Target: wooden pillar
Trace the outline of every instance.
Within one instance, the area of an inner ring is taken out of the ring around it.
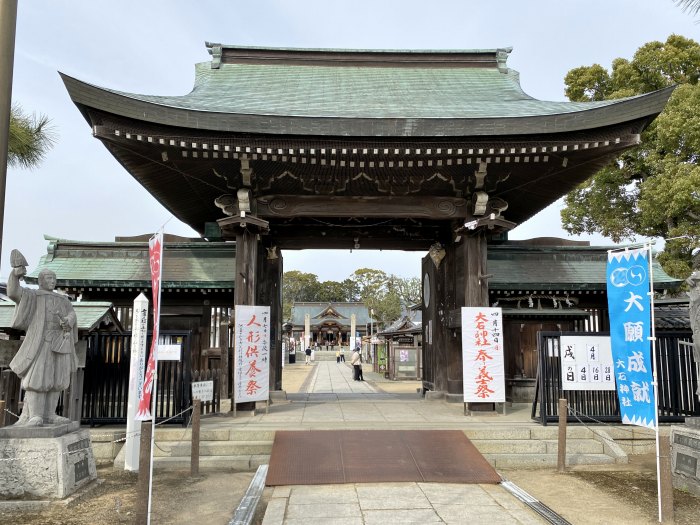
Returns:
[[[471,236],[463,236],[461,242],[448,244],[438,250],[435,246],[423,261],[423,346],[422,357],[424,386],[441,393],[455,400],[461,400],[463,395],[462,356],[460,325],[461,306],[486,306],[488,302],[488,291],[486,259],[487,255],[486,236],[482,233],[473,232]]]
[[[229,336],[229,320],[227,316],[220,319],[219,328],[219,336],[220,340],[219,345],[221,349],[221,374],[220,390],[222,398],[229,398],[231,393],[230,390],[230,380],[231,374],[230,365],[231,361],[230,357]]]
[[[450,306],[450,290],[455,286],[449,286],[449,273],[447,260],[449,255],[453,250],[434,245],[427,256],[422,260],[422,273],[423,309],[422,318],[423,328],[422,349],[424,366],[422,379],[424,390],[429,390],[437,395],[444,395],[448,389],[448,345],[446,339],[449,335],[446,324],[446,313],[454,306]]]
[[[487,273],[487,248],[486,237],[482,234],[478,234],[473,236],[465,237],[462,244],[464,269],[464,300],[462,306],[488,306],[488,288],[487,281],[484,277]]]
[[[229,240],[235,237],[236,245],[234,305],[256,306],[256,291],[257,285],[260,281],[258,264],[258,252],[260,248],[259,235],[269,232],[269,224],[265,221],[241,211],[239,215],[233,215],[217,221],[222,233],[223,238]],[[254,403],[245,403],[250,407],[254,410]],[[230,363],[235,362],[234,355]]]
[[[487,246],[486,237],[482,231],[464,238],[462,246],[464,270],[463,284],[464,296],[458,307],[465,306],[473,307],[488,306],[487,257]],[[495,408],[494,403],[468,403],[469,409],[475,411],[489,411]],[[462,372],[462,360],[461,337],[460,339],[459,357],[460,375]],[[463,394],[463,385],[458,392]]]
[[[258,277],[256,289],[257,304],[270,307],[270,380],[269,387],[271,391],[282,389],[282,323],[283,319],[282,302],[282,284],[283,264],[282,257],[276,247],[268,247],[260,243],[258,257]]]
[[[236,234],[236,269],[234,299],[236,305],[255,305],[256,266],[258,251],[258,244],[257,235],[246,228],[241,228]]]

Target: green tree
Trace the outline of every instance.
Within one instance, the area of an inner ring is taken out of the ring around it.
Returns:
[[[565,198],[566,207],[562,211],[563,226],[570,234],[600,233],[618,242],[638,236],[673,238],[682,237],[668,242],[659,259],[665,270],[671,275],[682,278],[690,274],[691,250],[700,244],[700,84],[700,45],[693,40],[673,34],[664,42],[649,42],[638,49],[632,60],[614,59],[610,73],[598,64],[571,69],[565,79],[567,95],[572,102],[613,99],[641,94],[673,85],[678,85],[665,109],[643,134],[640,146],[624,152]]]
[[[400,317],[402,312],[402,305],[400,297],[395,290],[389,290],[375,300],[373,308],[375,320],[377,320],[381,326],[386,326]]]
[[[419,302],[421,297],[420,278],[400,278],[375,269],[363,268],[357,270],[348,278],[341,282],[333,281],[319,282],[317,275],[294,270],[284,273],[282,285],[283,305],[283,316],[287,321],[291,316],[291,307],[294,302],[355,302],[362,301],[368,309],[374,311],[374,318],[380,325],[394,321],[400,316],[404,308]]]
[[[318,301],[319,294],[321,290],[319,281],[316,275],[311,273],[306,273],[295,270],[283,273],[282,282],[283,319],[291,319],[291,307],[294,302],[311,302]]]
[[[360,299],[374,315],[374,319],[381,325],[395,320],[401,314],[401,300],[393,286],[392,277],[380,270],[366,268],[362,268],[355,271],[350,278],[354,281]]]
[[[327,302],[349,302],[352,300],[351,289],[348,288],[346,280],[342,282],[332,281],[323,281],[319,286],[318,301]]]
[[[420,303],[422,290],[421,289],[421,279],[417,277],[404,278],[398,277],[392,275],[391,278],[393,288],[400,299],[402,304],[406,308]]]
[[[8,144],[8,165],[26,168],[36,167],[44,157],[55,141],[55,135],[49,124],[49,119],[43,115],[38,117],[25,114],[17,104],[11,108]]]

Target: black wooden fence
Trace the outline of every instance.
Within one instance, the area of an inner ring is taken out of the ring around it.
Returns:
[[[122,424],[126,423],[130,360],[131,334],[101,333],[89,337],[87,350],[81,423],[93,426],[104,424]],[[191,332],[161,331],[159,339],[162,344],[177,342],[181,344],[182,349],[180,361],[158,361],[156,399],[156,422],[172,418],[169,422],[187,424],[189,415],[180,413],[191,404],[190,394],[191,371],[190,346]],[[147,340],[147,359],[150,352],[151,336],[150,331]]]
[[[584,333],[580,332],[538,332],[538,366],[537,389],[532,408],[532,417],[544,424],[558,421],[558,399],[566,398],[570,409],[575,415],[569,414],[568,421],[577,422],[579,418],[585,422],[593,419],[605,422],[621,422],[620,414],[616,391],[599,391],[563,390],[561,383],[560,336],[600,336],[609,334],[597,332]],[[700,405],[696,398],[695,393],[698,383],[692,349],[689,345],[681,345],[681,341],[688,342],[692,340],[692,334],[688,332],[656,332],[656,354],[659,407],[658,418],[660,423],[683,422],[685,417],[700,416]]]

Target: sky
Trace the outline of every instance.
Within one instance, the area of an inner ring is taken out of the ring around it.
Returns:
[[[47,250],[44,235],[82,241],[113,241],[114,237],[156,232],[164,223],[166,233],[196,237],[196,232],[173,217],[119,165],[96,138],[69,97],[59,77],[59,71],[93,84],[127,92],[155,95],[184,95],[192,89],[195,63],[209,61],[205,41],[241,46],[370,49],[463,49],[513,47],[507,66],[520,72],[521,84],[526,93],[541,100],[565,100],[563,79],[570,68],[597,63],[607,68],[616,57],[631,58],[640,45],[653,40],[663,41],[673,33],[700,40],[700,24],[669,0],[397,0],[257,0],[253,2],[214,0],[51,0],[19,0],[12,99],[26,111],[49,116],[58,140],[41,165],[34,170],[8,169],[0,279],[8,275],[10,249],[19,248],[28,259],[30,272]],[[403,277],[418,277],[422,252],[287,250],[283,252],[285,271],[298,270],[316,274],[320,280],[342,281],[360,267],[374,268]],[[595,245],[613,244],[600,236],[569,236],[560,228],[560,201],[510,232],[511,240],[550,236],[589,240]]]

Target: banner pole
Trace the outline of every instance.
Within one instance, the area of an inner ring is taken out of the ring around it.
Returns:
[[[147,514],[147,525],[151,524],[152,500],[153,474],[153,460],[155,437],[156,412],[158,364],[158,341],[157,340],[152,344],[153,352],[155,352],[152,397],[151,403],[152,403],[151,413],[152,417],[151,424],[152,425],[150,454],[148,503]],[[160,321],[161,303],[162,281],[162,266],[164,247],[163,232],[161,228],[160,235],[161,244],[159,256],[157,314],[157,319],[154,319],[154,326],[158,330],[154,330],[153,337],[159,338],[160,334]]]
[[[650,332],[651,348],[653,372],[654,404],[655,430],[655,441],[657,474],[657,489],[658,511],[658,521],[662,522],[664,518],[662,514],[662,489],[661,476],[660,453],[658,410],[658,380],[656,352],[655,320],[653,276],[652,253],[652,247],[650,243],[644,246],[648,251],[649,284],[650,288],[649,294],[650,298],[651,321]]]
[[[154,383],[153,390],[152,409],[151,432],[150,461],[149,459],[149,484],[148,497],[147,520],[147,525],[150,525],[151,521],[152,496],[153,476],[153,454],[155,438],[156,403],[157,387],[157,360],[153,379]]]

